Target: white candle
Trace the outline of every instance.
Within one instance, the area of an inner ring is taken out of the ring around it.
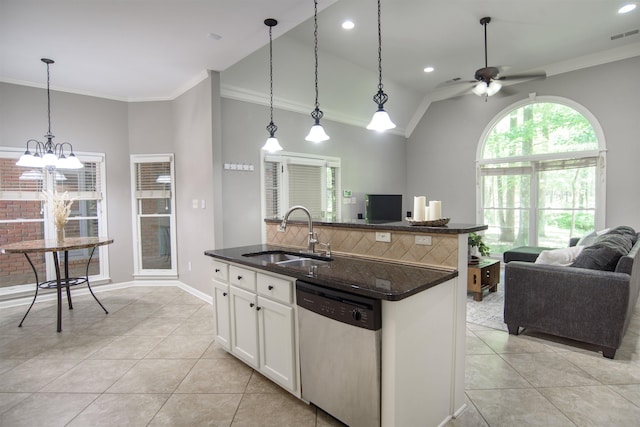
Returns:
[[[429,204],[429,214],[430,220],[437,220],[442,218],[441,203],[441,201],[430,201]]]
[[[414,196],[414,202],[413,221],[424,221],[426,217],[425,210],[425,206],[426,196]]]

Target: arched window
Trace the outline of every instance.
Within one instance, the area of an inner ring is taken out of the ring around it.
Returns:
[[[517,103],[499,113],[486,129],[479,144],[477,157],[478,181],[477,201],[479,221],[489,226],[484,239],[491,248],[492,255],[499,255],[510,248],[522,246],[567,247],[570,237],[577,237],[604,226],[605,200],[605,160],[604,137],[598,122],[585,108],[566,99],[554,97],[540,97],[531,99]]]

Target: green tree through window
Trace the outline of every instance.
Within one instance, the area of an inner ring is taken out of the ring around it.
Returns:
[[[592,124],[583,114],[566,105],[553,102],[533,102],[513,109],[498,119],[487,134],[482,147],[479,161],[480,197],[482,221],[490,226],[484,237],[495,255],[510,248],[524,245],[558,247],[566,246],[569,238],[594,229],[597,222],[599,187],[605,169],[597,167],[602,161],[597,134]]]

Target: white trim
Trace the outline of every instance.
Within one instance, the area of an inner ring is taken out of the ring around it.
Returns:
[[[236,86],[226,85],[221,85],[221,97],[234,100],[260,105],[270,106],[270,99],[268,93],[260,92]],[[364,119],[351,115],[346,114],[341,111],[323,108],[324,119],[365,129],[370,119]],[[274,107],[283,110],[308,115],[313,108],[313,106],[274,96],[273,101]],[[400,126],[384,132],[399,135],[404,137],[406,133],[405,129]],[[374,111],[372,106],[372,112]]]
[[[184,283],[177,280],[164,280],[155,282],[137,281],[132,281],[113,284],[96,285],[92,286],[93,293],[99,293],[135,287],[167,287],[171,286],[179,288],[207,303],[212,305],[212,296],[209,295]],[[19,298],[0,301],[0,310],[7,308],[31,304],[33,300],[33,296],[28,296]],[[36,303],[54,301],[57,299],[56,293],[43,294],[38,296]],[[87,286],[79,289],[72,289],[73,296],[91,295]],[[33,286],[29,287],[33,290]]]
[[[134,271],[133,276],[137,278],[147,278],[154,279],[159,277],[166,278],[172,278],[177,277],[178,273],[177,239],[175,183],[175,162],[173,153],[160,153],[156,154],[130,154],[130,175],[131,205],[133,240]],[[152,215],[142,214],[138,214],[138,210],[139,192],[136,191],[136,164],[145,163],[155,163],[160,162],[169,163],[170,173],[171,177],[169,194],[170,192],[169,202],[171,206],[170,214]],[[144,217],[169,217],[170,225],[170,247],[171,269],[166,270],[150,269],[143,269],[141,256],[142,252],[141,246],[142,242],[140,238],[140,220]]]

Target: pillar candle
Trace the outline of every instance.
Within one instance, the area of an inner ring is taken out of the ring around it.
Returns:
[[[429,214],[430,220],[437,220],[442,218],[441,203],[441,201],[430,201],[429,204]]]
[[[413,221],[424,221],[426,217],[425,212],[425,206],[426,196],[415,196],[414,200]]]

